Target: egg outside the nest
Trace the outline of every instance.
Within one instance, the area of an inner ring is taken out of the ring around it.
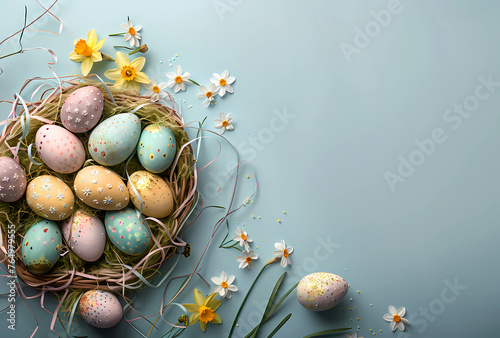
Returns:
[[[332,273],[318,272],[305,276],[299,283],[297,287],[297,298],[300,304],[307,309],[313,311],[324,311],[332,308],[339,304],[346,295],[349,287],[347,282],[341,277]]]
[[[61,230],[68,245],[75,254],[82,259],[88,262],[93,262],[99,259],[103,254],[106,242],[105,228],[101,220],[96,216],[91,216],[77,210],[74,214],[61,224]]]
[[[86,323],[97,328],[109,328],[114,326],[119,323],[122,317],[123,313],[121,305],[117,297],[110,292],[98,290],[89,290],[84,293],[80,299],[78,306],[80,315]]]
[[[59,258],[62,245],[62,238],[59,228],[55,222],[48,220],[41,220],[30,227],[26,233],[22,243],[22,247],[21,251],[24,264],[31,274],[40,275],[49,272],[57,262]]]
[[[137,211],[131,208],[127,208],[117,211],[107,211],[105,217],[105,225],[107,234],[112,244],[124,253],[132,255],[141,255],[145,253],[150,246],[152,236],[150,232],[149,227],[145,221],[145,217]]]
[[[142,199],[142,213],[147,216],[158,218],[164,218],[172,213],[174,206],[173,195],[170,188],[164,179],[158,175],[156,175],[146,171],[135,171],[130,177],[127,183],[131,201],[138,210],[141,210],[141,204],[138,197],[134,191],[133,186]]]
[[[24,168],[20,165],[13,159],[9,157],[0,157],[0,201],[9,203],[14,202],[22,198],[25,192],[27,182],[25,174]]]
[[[140,136],[139,143],[137,147],[137,155],[142,166],[147,170],[153,173],[160,173],[166,170],[172,163],[176,153],[176,139],[174,134],[170,128],[164,125],[158,124],[152,124],[145,127]]]

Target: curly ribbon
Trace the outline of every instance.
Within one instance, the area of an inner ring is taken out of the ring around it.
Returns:
[[[78,297],[75,302],[70,313],[70,315],[68,321],[68,325],[66,330],[67,336],[68,334],[71,338],[72,337],[71,333],[73,322],[73,320],[76,310],[77,307],[81,298],[82,297],[84,292],[82,292]]]
[[[85,78],[92,77],[96,77],[99,81],[104,87],[106,91],[114,105],[116,105],[116,101],[114,100],[113,96],[110,91],[108,86],[107,85],[102,79],[101,77],[100,77],[96,74],[90,74],[84,77]]]
[[[153,103],[145,103],[143,104],[142,104],[138,106],[137,106],[131,111],[129,112],[133,113],[137,112],[139,110],[144,107],[148,105],[150,105]]]
[[[29,110],[23,98],[17,93],[15,93],[15,96],[18,97],[22,104],[24,108],[24,112],[21,116],[21,121],[20,119],[22,130],[22,134],[19,139],[19,141],[21,141],[26,137],[29,132],[30,122],[30,117]]]
[[[33,159],[32,154],[32,147],[34,144],[35,143],[31,143],[28,147],[27,153],[28,151],[28,156],[31,162],[36,165],[41,165],[44,164]]]

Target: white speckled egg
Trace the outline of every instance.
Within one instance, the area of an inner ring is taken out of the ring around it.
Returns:
[[[62,223],[61,227],[63,235],[71,250],[78,256],[84,260],[89,262],[93,262],[100,258],[104,251],[106,240],[105,228],[101,220],[96,216],[90,216],[80,211],[76,211],[72,216]]]
[[[61,121],[65,128],[75,133],[82,133],[91,129],[96,126],[102,116],[103,106],[103,97],[99,89],[94,86],[86,86],[76,90],[67,97],[61,109]]]
[[[297,287],[297,299],[302,306],[312,311],[325,311],[339,304],[346,295],[349,287],[346,281],[341,277],[332,273],[318,272],[305,276],[299,283]]]
[[[96,209],[105,210],[118,210],[126,207],[129,202],[129,195],[128,190],[120,177],[115,173],[101,166],[88,166],[78,172],[75,178],[74,185],[74,189],[77,197],[87,205]]]
[[[88,143],[89,151],[93,159],[101,165],[112,166],[120,163],[124,161],[135,151],[141,131],[141,124],[139,119],[135,114],[129,113],[121,113],[108,118],[99,124],[93,131],[90,136]]]
[[[147,126],[142,132],[139,140],[139,144],[137,148],[138,157],[140,162],[146,170],[155,173],[160,173],[167,169],[171,164],[175,156],[176,150],[176,140],[174,134],[170,128],[160,124],[153,124]]]
[[[81,141],[73,134],[67,130],[61,127],[53,125],[44,125],[37,130],[36,137],[36,147],[39,155],[43,162],[50,168],[59,173],[72,173],[77,171],[82,166],[86,159],[85,156],[85,150]]]
[[[9,157],[0,157],[0,201],[7,202],[14,202],[20,199],[23,195],[26,189],[26,178],[24,170],[16,161]]]
[[[28,185],[26,193],[27,202],[31,209],[38,215],[47,219],[54,220],[62,220],[68,217],[73,213],[74,205],[74,196],[72,190],[60,179],[56,177],[48,175],[42,175],[32,180]]]
[[[90,325],[99,328],[109,328],[119,323],[122,317],[122,308],[120,303],[116,296],[109,292],[97,290],[89,290],[84,293],[80,299],[79,304],[79,313],[83,320]]]
[[[42,220],[30,227],[26,233],[22,243],[22,250],[23,262],[26,267],[31,273],[39,275],[49,272],[56,263],[59,258],[62,244],[62,240],[59,228],[55,222],[47,220]]]
[[[163,218],[169,215],[173,210],[174,205],[172,192],[170,188],[167,184],[164,179],[159,176],[146,171],[137,171],[131,175],[127,185],[132,202],[137,209],[140,210],[140,205],[139,200],[132,187],[132,184],[142,199],[142,213],[147,216],[158,218]]]
[[[146,252],[150,243],[151,234],[148,227],[144,222],[145,218],[142,214],[138,214],[135,209],[127,208],[119,211],[107,211],[105,217],[105,225],[107,234],[111,241],[117,248],[126,253],[132,255],[140,255]]]

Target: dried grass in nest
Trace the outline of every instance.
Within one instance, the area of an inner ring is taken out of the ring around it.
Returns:
[[[7,224],[14,223],[17,232],[16,241],[16,269],[18,277],[26,284],[39,289],[45,286],[49,288],[62,287],[68,283],[67,287],[70,291],[63,305],[64,311],[71,308],[81,292],[91,289],[97,289],[111,291],[122,291],[123,284],[137,286],[142,283],[136,275],[132,274],[120,281],[125,276],[121,264],[133,266],[139,262],[143,256],[132,256],[117,250],[107,238],[104,254],[97,262],[87,263],[71,252],[60,258],[55,266],[49,273],[42,275],[31,274],[23,264],[21,250],[22,237],[30,227],[41,219],[30,209],[24,197],[13,203],[0,202],[0,220],[4,241],[3,245],[7,248]],[[36,115],[53,121],[57,118],[55,125],[61,125],[59,117],[62,103],[71,93],[77,89],[90,84],[99,88],[105,98],[102,120],[119,113],[128,112],[141,105],[148,104],[134,112],[141,120],[142,128],[151,123],[163,123],[168,125],[174,133],[177,141],[177,154],[183,145],[190,141],[182,126],[181,118],[170,108],[160,104],[151,104],[150,99],[129,90],[108,86],[116,104],[112,102],[102,83],[88,83],[66,82],[71,86],[61,90],[36,113]],[[172,189],[174,200],[174,210],[184,203],[190,191],[194,188],[193,157],[192,148],[187,146],[180,157],[170,181],[170,168],[161,174]],[[18,154],[19,162],[25,169],[28,182],[39,175],[47,174],[59,177],[72,188],[75,174],[62,174],[55,172],[43,164],[39,166],[33,164],[30,173],[28,169],[31,163],[26,150],[29,144],[34,143],[36,131],[45,123],[30,117],[29,133],[22,141]],[[158,274],[161,267],[177,251],[170,247],[163,260],[161,251],[152,255],[136,270],[150,282]],[[5,137],[0,137],[0,156],[13,156],[5,143],[12,147],[16,146],[22,133],[20,120],[9,123]],[[178,234],[193,202],[192,197],[185,205],[182,210],[161,220],[169,230],[173,239]],[[155,222],[148,222],[154,236],[162,246],[171,245],[170,240],[164,229]],[[75,209],[104,218],[104,212],[90,208],[75,198]],[[85,147],[87,159],[92,159],[87,148],[90,131],[83,134],[75,134],[82,142]],[[139,170],[143,170],[135,154],[127,168],[129,173]],[[126,179],[125,162],[109,168]],[[72,268],[79,272],[94,276],[97,280],[75,275],[70,283]],[[29,105],[30,113],[43,102],[39,101]],[[154,244],[151,250],[156,249]]]

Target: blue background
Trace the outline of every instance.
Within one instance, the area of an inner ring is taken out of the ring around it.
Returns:
[[[225,230],[218,232],[206,255],[201,275],[207,280],[223,271],[235,275],[239,291],[218,309],[224,324],[209,326],[205,337],[218,337],[227,333],[239,304],[262,265],[272,257],[273,243],[283,239],[295,248],[283,291],[310,272],[325,271],[341,274],[352,286],[342,305],[324,313],[312,313],[300,307],[293,294],[261,332],[268,334],[288,312],[294,315],[279,333],[277,337],[297,337],[324,329],[351,326],[363,336],[396,337],[464,337],[495,336],[498,310],[499,162],[498,158],[500,86],[479,87],[482,79],[500,82],[500,39],[499,4],[492,1],[402,1],[396,6],[392,1],[227,1],[61,1],[52,10],[66,24],[61,35],[27,31],[23,46],[51,48],[60,59],[53,69],[59,76],[79,72],[80,65],[69,60],[73,39],[84,38],[90,28],[96,29],[99,38],[108,37],[102,52],[114,55],[113,45],[123,45],[121,38],[106,36],[119,31],[128,14],[136,25],[142,25],[143,40],[149,47],[145,72],[164,82],[166,73],[180,64],[196,81],[208,85],[212,73],[229,69],[236,78],[233,95],[227,94],[212,107],[203,108],[194,84],[180,95],[185,121],[200,121],[207,115],[206,127],[214,131],[212,121],[221,111],[234,113],[236,130],[224,134],[255,168],[259,189],[252,202],[229,219],[231,233],[243,222],[260,257],[253,270],[239,270],[235,250],[218,249]],[[47,66],[51,56],[40,49],[1,60],[0,97],[9,100],[27,78],[52,76]],[[223,181],[221,194],[214,192],[220,179],[235,162],[235,155],[223,141],[223,155],[200,175],[200,191],[205,197],[205,205],[227,205],[235,175]],[[237,337],[246,334],[259,320],[265,300],[283,269],[277,264],[265,271],[238,320]],[[213,225],[224,213],[211,208],[184,234],[193,249],[190,259],[183,260],[173,274],[180,275],[191,272],[206,243]],[[22,27],[23,2],[3,1],[1,16],[2,38]],[[404,306],[412,323],[404,334],[391,332],[382,317],[389,305]],[[92,328],[79,319],[76,330],[81,335],[139,337],[125,322],[108,331]],[[140,292],[135,309],[145,315],[158,311],[163,288]],[[27,306],[17,299],[17,337],[27,337],[36,326]],[[246,162],[242,167],[235,203],[241,203],[254,189],[252,166]],[[29,302],[41,325],[37,336],[56,336],[47,329],[51,317],[36,300]],[[178,301],[191,303],[194,286],[206,294],[212,289],[196,276]],[[209,162],[219,150],[216,137],[203,141],[201,163]],[[32,29],[57,31],[58,23],[46,15]],[[101,76],[106,69],[115,68],[114,62],[100,62],[92,70]],[[42,13],[35,1],[27,1],[30,20]],[[7,334],[6,312],[0,313],[0,333]],[[184,336],[201,336],[198,326],[190,328]],[[3,54],[17,50],[16,42],[8,43]],[[2,103],[1,118],[5,118],[11,106]],[[48,298],[45,307],[53,312],[56,303]],[[173,320],[180,314],[176,309],[166,316]],[[460,114],[455,103],[470,108]],[[427,145],[426,154],[419,149],[419,142]],[[148,324],[135,322],[146,333]],[[9,289],[1,282],[0,293]],[[162,334],[169,326],[160,324]],[[4,296],[2,308],[8,304]],[[177,53],[176,61],[168,62]]]

